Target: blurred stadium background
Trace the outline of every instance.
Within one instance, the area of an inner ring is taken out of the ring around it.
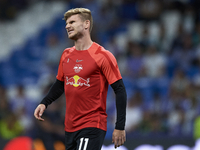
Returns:
[[[58,65],[61,53],[66,47],[73,46],[73,42],[68,40],[65,28],[65,22],[62,20],[64,12],[71,8],[80,7],[84,7],[89,8],[92,12],[94,23],[94,27],[92,33],[92,40],[102,45],[113,53],[117,59],[124,81],[127,90],[128,98],[126,130],[127,130],[127,141],[121,149],[136,150],[164,150],[174,146],[169,150],[195,150],[195,143],[200,137],[200,19],[200,0],[61,0],[0,0],[0,149],[4,149],[5,145],[14,138],[24,136],[30,139],[36,150],[64,150],[63,144],[64,140],[64,127],[63,122],[65,110],[65,97],[63,96],[49,107],[44,114],[45,122],[38,122],[33,117],[33,112],[35,108],[47,92],[49,88],[55,80]],[[107,102],[108,124],[108,129],[103,149],[110,149],[112,132],[114,127],[115,117],[115,98],[112,89],[109,88]],[[176,147],[175,145],[186,145],[181,147]]]

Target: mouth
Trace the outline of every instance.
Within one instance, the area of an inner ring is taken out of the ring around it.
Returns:
[[[68,33],[69,34],[70,34],[74,31],[71,29],[67,31]]]

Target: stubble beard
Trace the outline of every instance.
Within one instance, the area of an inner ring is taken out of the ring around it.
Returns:
[[[83,34],[79,32],[75,34],[70,37],[70,35],[68,35],[69,39],[77,41],[75,40],[77,40],[83,36]]]

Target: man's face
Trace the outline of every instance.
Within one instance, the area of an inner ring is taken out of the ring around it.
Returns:
[[[75,15],[73,15],[66,20],[66,27],[65,27],[67,31],[68,35],[69,38],[73,40],[77,40],[79,38],[83,35],[84,27],[84,21],[82,20],[81,19],[79,15],[77,14]]]

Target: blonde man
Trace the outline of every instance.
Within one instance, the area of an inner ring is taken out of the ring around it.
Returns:
[[[65,129],[65,140],[66,150],[101,150],[106,132],[107,128],[106,99],[107,95],[108,85],[110,84],[116,95],[116,102],[117,116],[115,128],[113,132],[112,142],[113,142],[116,148],[124,144],[126,140],[125,129],[126,103],[127,99],[126,92],[118,66],[115,57],[101,46],[91,40],[90,33],[92,29],[93,23],[92,15],[90,10],[85,8],[76,8],[68,10],[64,15],[64,18],[66,22],[66,28],[69,39],[74,40],[74,46],[70,48],[65,49],[61,57],[55,82],[52,86],[49,92],[35,110],[34,115],[38,120],[45,121],[41,117],[47,106],[53,102],[65,92],[66,102]]]

